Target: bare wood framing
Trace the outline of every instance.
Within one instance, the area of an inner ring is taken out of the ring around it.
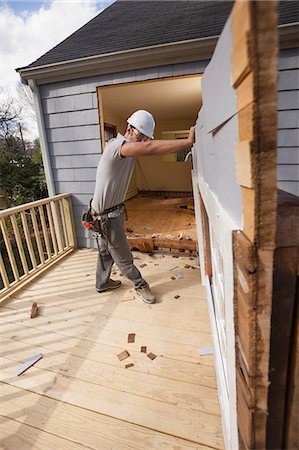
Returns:
[[[277,110],[276,102],[277,56],[278,47],[277,36],[277,2],[266,2],[239,0],[235,3],[232,13],[232,33],[233,37],[232,70],[233,84],[236,90],[239,122],[239,141],[236,148],[238,180],[242,187],[243,213],[243,240],[248,239],[247,246],[250,251],[245,258],[239,255],[237,247],[241,245],[240,235],[235,237],[235,296],[237,344],[237,372],[238,424],[242,446],[246,448],[266,448],[266,430],[268,409],[269,361],[271,321],[273,255],[275,245],[276,217],[276,144],[277,126],[276,122]],[[250,253],[256,263],[255,270],[250,271]]]
[[[42,205],[38,207],[41,221],[43,233],[45,241],[47,253],[48,255],[48,259],[51,259],[52,255],[52,254],[49,241],[48,233],[44,214],[43,205]]]
[[[19,230],[16,219],[15,214],[11,214],[10,219],[12,224],[15,237],[19,253],[23,268],[25,275],[29,274],[28,273],[28,265],[26,259],[22,242],[20,236]]]
[[[46,206],[47,213],[50,227],[51,238],[54,250],[54,255],[58,254],[58,248],[57,241],[54,224],[53,219],[53,217],[50,203],[47,203]]]
[[[24,210],[23,209],[20,213],[23,227],[26,241],[28,249],[32,264],[33,268],[35,269],[37,268],[37,264],[33,248],[29,230],[27,221],[26,217],[26,214]]]
[[[13,252],[9,237],[8,231],[6,226],[5,219],[0,217],[0,221],[1,229],[6,247],[9,259],[12,269],[14,276],[16,282],[18,282],[20,277],[19,274],[15,258]]]
[[[62,230],[61,221],[58,206],[57,201],[53,201],[54,210],[56,215],[57,222],[57,226],[58,242],[60,245],[61,250],[59,250],[59,254],[60,253],[62,252],[64,248],[64,244]]]
[[[41,264],[44,264],[45,262],[44,254],[42,245],[40,237],[40,233],[36,217],[36,212],[34,208],[31,208],[30,211],[34,232],[35,237],[37,244],[39,256],[40,256]]]
[[[71,246],[76,246],[76,234],[75,229],[74,222],[72,219],[73,215],[71,199],[70,197],[61,200],[62,209],[64,214],[65,219],[66,231],[68,239],[68,245]]]

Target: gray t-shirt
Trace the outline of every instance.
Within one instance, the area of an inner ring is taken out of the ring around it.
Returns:
[[[130,180],[135,166],[135,157],[124,157],[120,155],[121,147],[124,143],[129,142],[124,136],[118,133],[117,137],[109,141],[102,155],[97,169],[96,178],[96,183],[94,195],[92,203],[92,208],[98,213],[124,202]]]

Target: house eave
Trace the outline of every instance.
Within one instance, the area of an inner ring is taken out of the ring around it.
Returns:
[[[125,71],[135,69],[139,69],[164,65],[195,61],[209,59],[212,55],[218,39],[218,35],[207,38],[202,38],[159,45],[99,55],[35,67],[15,69],[20,75],[23,83],[27,84],[28,79],[34,79],[38,85],[53,82],[98,75]]]

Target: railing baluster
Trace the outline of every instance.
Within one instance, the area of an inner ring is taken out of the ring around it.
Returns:
[[[38,207],[39,210],[42,227],[43,232],[46,246],[48,256],[48,260],[52,258],[52,254],[50,246],[49,239],[45,219],[43,207],[42,205]]]
[[[27,283],[46,270],[58,261],[70,253],[76,245],[76,240],[73,221],[72,220],[72,211],[69,194],[61,194],[48,199],[44,199],[22,205],[5,210],[0,210],[0,217],[1,243],[1,245],[3,240],[4,255],[0,253],[0,273],[1,279],[0,302],[7,298]],[[23,234],[24,233],[27,246],[31,261],[29,260],[24,242],[22,242]],[[13,231],[14,235],[13,245],[8,233]],[[18,220],[18,214],[20,214],[22,225]],[[44,247],[46,247],[47,257],[44,253]],[[44,236],[45,246],[41,234],[42,232]],[[16,258],[14,251],[19,253]],[[47,213],[45,212],[44,205],[46,206]],[[30,214],[31,220],[26,216]],[[34,239],[36,239],[37,249],[35,244]],[[10,222],[12,226],[12,231],[10,229]],[[5,221],[10,220],[9,224]],[[24,272],[23,276],[19,274]],[[22,232],[19,228],[23,228]],[[52,246],[54,250],[52,253]]]
[[[0,254],[0,271],[3,282],[5,288],[8,288],[9,286],[9,280],[6,271],[5,267],[1,253]]]
[[[30,236],[30,234],[25,211],[21,211],[20,213],[21,215],[22,223],[24,231],[26,241],[32,264],[34,270],[35,269],[37,268],[37,264],[36,260],[32,243]]]
[[[68,233],[66,221],[65,215],[65,211],[63,207],[62,201],[60,201],[60,208],[62,221],[62,225],[64,237],[65,245],[67,247],[69,246]]]
[[[52,241],[54,250],[54,255],[57,255],[58,253],[57,239],[56,237],[55,230],[52,213],[51,206],[48,202],[46,205],[46,208],[47,212],[50,228],[51,237]]]
[[[19,253],[23,268],[25,275],[27,275],[29,273],[28,266],[25,255],[24,250],[19,231],[15,214],[12,214],[10,217],[11,222],[13,227],[15,237]]]
[[[58,243],[60,243],[60,245],[58,244],[60,248],[59,253],[61,253],[62,252],[64,248],[64,244],[63,240],[61,223],[59,211],[58,205],[56,201],[53,202],[56,216],[57,221],[58,235],[58,239],[59,237]]]
[[[30,213],[33,225],[35,238],[37,243],[38,250],[41,262],[41,264],[44,264],[45,261],[43,251],[42,245],[40,237],[39,230],[36,217],[35,209],[31,207],[30,212]]]
[[[0,222],[2,232],[7,251],[9,259],[12,269],[15,281],[18,282],[20,278],[17,266],[13,252],[11,245],[7,228],[5,221],[5,219],[1,219]]]

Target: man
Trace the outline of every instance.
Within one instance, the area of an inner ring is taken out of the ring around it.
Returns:
[[[155,122],[153,117],[148,111],[138,110],[127,120],[128,125],[124,136],[120,134],[115,138],[109,141],[102,156],[97,169],[95,193],[91,204],[94,216],[98,217],[101,233],[98,240],[99,250],[96,273],[96,291],[103,292],[120,287],[121,282],[109,278],[114,261],[125,276],[133,282],[137,295],[141,299],[146,303],[155,303],[155,297],[150,288],[133,262],[133,258],[125,235],[124,222],[124,209],[123,204],[131,176],[135,165],[136,157],[148,155],[159,155],[178,152],[189,149],[194,144],[195,129],[191,126],[188,139],[175,140],[154,140],[154,134]]]

